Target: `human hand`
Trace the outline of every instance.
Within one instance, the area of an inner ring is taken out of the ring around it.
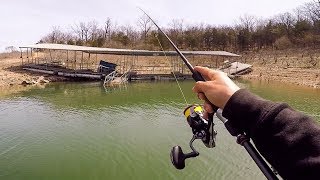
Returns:
[[[208,100],[213,104],[222,109],[223,109],[230,98],[234,93],[240,89],[225,73],[220,71],[214,70],[204,67],[203,67],[198,66],[194,68],[194,70],[199,72],[203,77],[206,81],[205,82],[201,81],[196,82],[195,86],[193,88],[193,92],[197,93],[199,98],[203,100]],[[205,102],[204,107],[208,112],[212,112],[211,106],[210,106],[209,102]]]

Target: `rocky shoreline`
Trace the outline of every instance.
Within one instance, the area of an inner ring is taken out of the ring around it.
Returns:
[[[66,81],[66,79],[61,77],[44,75],[42,74],[29,73],[29,72],[23,70],[20,65],[21,65],[21,60],[18,58],[0,58],[0,96],[4,96],[12,94],[27,90],[34,87],[43,88],[47,83],[52,82],[59,82]]]
[[[251,80],[269,81],[273,81],[302,86],[314,88],[320,88],[320,69],[306,68],[299,68],[295,67],[293,68],[289,68],[266,66],[257,66],[253,65],[253,71],[250,73],[246,75],[241,76],[242,79]]]

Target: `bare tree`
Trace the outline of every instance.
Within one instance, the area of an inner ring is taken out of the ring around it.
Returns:
[[[83,22],[78,23],[80,24],[75,24],[75,26],[71,27],[73,31],[78,37],[81,41],[83,41],[87,42],[89,39],[90,24],[89,23],[87,24]]]
[[[240,22],[239,26],[243,29],[245,29],[251,32],[254,31],[255,27],[256,27],[257,19],[255,16],[247,15],[247,14],[245,15],[240,17]]]
[[[296,18],[297,22],[302,21],[308,19],[306,16],[305,11],[304,13],[303,7],[299,7],[295,9],[294,10],[295,20]]]
[[[292,28],[293,28],[294,24],[296,21],[294,17],[291,13],[287,12],[282,14],[281,14],[276,17],[276,21],[281,25],[283,26],[285,30],[287,35],[289,36]]]
[[[88,34],[90,35],[88,35],[89,37],[88,38],[92,41],[93,41],[97,39],[99,34],[99,30],[98,23],[96,21],[92,21],[87,24],[87,28],[89,29]]]
[[[151,22],[150,18],[149,18],[145,15],[144,15],[140,17],[138,21],[138,24],[141,30],[142,35],[144,42],[147,38],[148,34],[153,26],[152,22]]]
[[[168,25],[171,27],[169,31],[170,37],[172,37],[172,40],[176,42],[176,43],[180,43],[178,42],[179,40],[179,36],[182,36],[183,34],[183,20],[181,19],[173,19],[171,23]]]
[[[110,40],[111,36],[111,27],[112,25],[111,18],[108,17],[104,24],[104,38],[108,40]]]
[[[50,33],[44,37],[42,39],[43,42],[52,43],[65,43],[65,34],[59,29],[61,28],[57,26],[53,26],[52,29],[53,29],[51,33]]]
[[[124,26],[123,30],[128,37],[133,43],[137,41],[139,38],[139,32],[137,32],[137,31],[133,26],[129,25],[125,26]]]
[[[10,53],[18,51],[17,50],[17,48],[13,46],[9,46],[5,48],[5,51]]]
[[[320,0],[315,0],[312,2],[306,3],[303,8],[303,10],[305,13],[313,22],[318,21],[320,20]]]
[[[179,32],[183,31],[183,19],[173,19],[170,24],[169,24],[172,30],[177,31],[181,31]]]

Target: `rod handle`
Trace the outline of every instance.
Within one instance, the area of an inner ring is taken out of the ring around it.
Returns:
[[[206,81],[200,73],[196,71],[194,71],[192,75],[193,78],[196,82],[201,81]],[[209,114],[210,116],[212,115],[213,117],[213,115],[219,108],[210,102],[206,96],[205,101],[206,101],[210,104],[213,110],[213,114]]]

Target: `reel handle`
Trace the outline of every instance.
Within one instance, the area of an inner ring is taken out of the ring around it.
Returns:
[[[180,169],[178,170],[184,169],[185,165],[185,160],[189,158],[197,157],[200,154],[196,151],[193,151],[187,154],[184,154],[181,147],[179,146],[174,146],[171,151],[170,155],[172,164],[177,168],[175,169]]]

